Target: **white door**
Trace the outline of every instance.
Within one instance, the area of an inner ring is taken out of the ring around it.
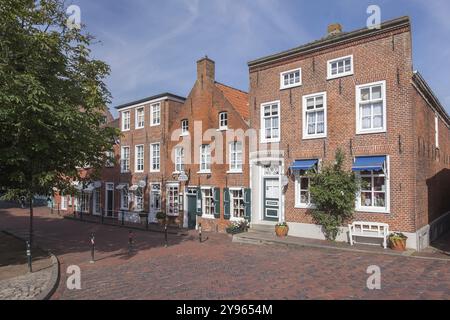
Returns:
[[[149,218],[149,222],[157,222],[156,215],[157,212],[161,211],[161,188],[160,184],[153,184],[151,185],[150,194],[150,205]]]

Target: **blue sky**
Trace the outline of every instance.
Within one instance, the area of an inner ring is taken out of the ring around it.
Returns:
[[[450,0],[392,0],[388,1],[344,0],[327,1],[323,0],[306,1],[298,0],[145,0],[72,0],[71,3],[80,6],[82,22],[87,25],[88,30],[102,42],[92,47],[94,56],[107,62],[111,67],[112,71],[107,83],[113,96],[112,106],[168,91],[186,97],[194,83],[196,75],[196,61],[206,54],[216,62],[216,79],[221,82],[248,91],[248,61],[294,47],[324,37],[328,23],[337,22],[342,24],[345,32],[364,27],[368,16],[366,10],[371,3],[381,7],[382,21],[405,15],[411,16],[413,27],[413,39],[414,69],[419,70],[431,86],[449,113],[450,110]]]

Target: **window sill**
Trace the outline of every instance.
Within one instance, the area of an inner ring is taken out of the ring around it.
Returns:
[[[261,145],[262,144],[275,143],[280,143],[281,140],[279,139],[272,139],[268,140],[260,140]]]
[[[327,138],[327,135],[304,135],[302,139],[303,140],[307,140],[322,139]]]
[[[203,214],[201,217],[205,219],[215,219],[214,215],[211,215]]]
[[[302,83],[297,83],[299,84],[295,84],[286,86],[282,86],[281,85],[280,90],[284,90],[293,88],[302,86]]]
[[[386,214],[390,214],[390,212],[384,208],[380,209],[368,207],[359,207],[355,209],[355,212],[360,213],[375,213]]]
[[[199,171],[198,170],[197,174],[211,174],[211,170],[207,170],[201,171],[203,170]]]
[[[237,222],[245,221],[246,219],[242,217],[243,218],[234,217],[230,217],[230,221]]]
[[[150,127],[153,127],[160,126],[160,122],[159,124],[150,124]]]
[[[189,132],[183,132],[185,133],[181,133],[180,136],[180,137],[189,136]]]
[[[130,129],[123,129],[120,131],[125,132],[130,131]]]
[[[134,173],[144,173],[144,170],[135,170]]]
[[[122,171],[119,173],[123,174],[130,173],[130,170],[126,170],[128,171]]]
[[[332,80],[336,79],[350,76],[354,75],[354,74],[353,70],[352,72],[345,73],[336,75],[331,75],[327,76],[327,80]]]
[[[153,173],[160,173],[160,170],[151,170],[148,172]],[[143,172],[143,171],[142,170],[142,172]]]
[[[229,174],[241,174],[244,172],[241,170],[230,170],[225,173]]]
[[[146,128],[144,127],[146,126],[138,127],[136,125],[135,130],[142,129]]]
[[[357,130],[356,134],[359,135],[369,134],[386,133],[386,129],[382,128],[384,129],[368,130]]]
[[[216,130],[218,132],[227,131],[228,129],[228,127],[223,127]]]
[[[297,204],[293,207],[296,209],[314,209],[317,208],[313,205],[301,205]]]

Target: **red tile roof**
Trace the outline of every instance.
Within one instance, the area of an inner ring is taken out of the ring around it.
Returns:
[[[245,121],[248,121],[250,115],[248,101],[248,93],[232,87],[223,84],[216,81],[215,85],[221,90],[225,97]]]

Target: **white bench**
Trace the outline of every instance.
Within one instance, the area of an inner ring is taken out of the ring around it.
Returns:
[[[387,247],[387,239],[389,235],[389,225],[384,223],[368,222],[357,221],[348,225],[349,229],[349,235],[350,243],[353,247],[354,242],[353,237],[358,236],[360,237],[379,238],[383,239],[383,245],[385,250]]]

